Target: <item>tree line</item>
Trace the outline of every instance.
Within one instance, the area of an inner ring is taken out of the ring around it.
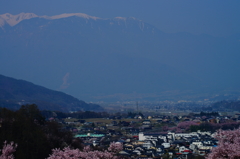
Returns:
[[[28,105],[22,106],[19,110],[15,111],[9,110],[5,108],[0,108],[0,143],[4,143],[6,141],[10,142],[13,141],[18,144],[17,150],[14,155],[16,159],[40,159],[47,158],[54,148],[58,148],[62,149],[67,146],[74,148],[83,149],[82,142],[78,139],[73,139],[73,136],[71,132],[64,129],[62,127],[59,123],[52,121],[46,121],[44,117],[36,105],[32,104],[33,105]]]

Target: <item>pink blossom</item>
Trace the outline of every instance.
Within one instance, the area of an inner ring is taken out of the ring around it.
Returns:
[[[176,126],[181,129],[187,130],[193,125],[199,125],[199,124],[193,121],[184,121],[182,122],[181,122]]]
[[[14,142],[9,143],[11,144],[6,144],[8,143],[5,141],[3,147],[2,151],[1,149],[2,155],[1,153],[0,159],[14,159],[13,153],[16,151],[17,144],[14,144]]]
[[[123,147],[121,143],[111,143],[108,149],[108,152],[107,150],[103,151],[100,151],[96,150],[92,151],[89,146],[85,147],[83,151],[81,151],[78,149],[71,149],[68,147],[67,147],[62,150],[58,149],[54,149],[53,152],[47,159],[119,159],[119,157],[115,155],[120,151],[121,151]]]
[[[110,144],[108,150],[110,152],[116,153],[120,152],[123,148],[123,145],[121,143],[117,142],[117,143],[114,142]]]
[[[178,133],[182,133],[183,132],[179,127],[173,126],[175,127],[169,127],[169,131],[170,131]]]
[[[218,146],[212,149],[212,151],[207,157],[207,159],[226,159],[224,158],[233,159],[239,159],[240,157],[240,129],[235,129],[237,130],[229,130],[225,131],[221,130],[217,131],[217,133],[215,137],[219,140]]]

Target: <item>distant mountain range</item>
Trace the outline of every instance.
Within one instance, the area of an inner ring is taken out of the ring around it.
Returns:
[[[72,95],[80,99],[91,101],[148,100],[161,100],[174,99],[177,95],[179,100],[193,96],[198,101],[198,97],[207,98],[210,96],[235,92],[239,92],[240,86],[240,74],[239,70],[240,66],[239,60],[240,56],[239,52],[240,48],[240,35],[235,35],[227,37],[214,37],[207,35],[194,35],[187,33],[166,34],[153,26],[135,18],[118,17],[111,19],[105,19],[88,15],[81,13],[69,13],[53,16],[39,16],[32,13],[22,13],[18,15],[12,15],[7,13],[0,16],[0,46],[1,50],[0,59],[0,73],[9,76],[34,82],[35,83],[56,90],[60,90]]]
[[[24,20],[30,19],[33,18],[38,18],[49,19],[49,20],[65,18],[75,16],[88,19],[92,19],[97,20],[95,19],[100,19],[100,18],[87,15],[87,14],[80,13],[76,13],[64,14],[53,16],[39,16],[33,13],[21,13],[17,15],[14,15],[7,13],[6,14],[0,15],[0,26],[2,27],[7,24],[11,26],[17,25],[19,23]]]
[[[65,111],[63,112],[74,111],[84,111],[88,110],[95,111],[103,111],[103,108],[98,105],[94,104],[88,104],[83,101],[78,100],[78,99],[64,93],[58,91],[54,91],[34,84],[23,80],[19,80],[1,75],[0,76],[0,107],[5,107],[11,109],[17,109],[22,105],[30,104],[34,104],[38,105],[39,109],[44,110]]]

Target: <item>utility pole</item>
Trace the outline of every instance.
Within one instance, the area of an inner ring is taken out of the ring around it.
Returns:
[[[138,111],[138,100],[136,103],[137,113]]]

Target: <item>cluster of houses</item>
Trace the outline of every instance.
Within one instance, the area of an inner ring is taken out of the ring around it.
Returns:
[[[123,150],[118,155],[126,156],[130,158],[136,158],[140,159],[147,158],[191,158],[204,156],[210,152],[212,148],[217,146],[218,141],[214,138],[214,134],[210,132],[201,132],[201,131],[185,133],[179,133],[170,130],[164,131],[157,131],[159,124],[161,129],[163,128],[163,125],[171,126],[176,125],[180,122],[186,121],[205,122],[213,123],[230,122],[234,121],[237,122],[240,118],[240,114],[236,114],[235,116],[203,116],[205,117],[198,116],[194,117],[188,116],[159,116],[157,117],[149,116],[145,119],[140,116],[133,119],[113,118],[109,119],[105,119],[106,123],[105,124],[103,120],[99,121],[90,122],[86,120],[78,120],[65,123],[68,125],[74,125],[75,137],[81,138],[85,145],[90,145],[94,147],[106,147],[112,142],[118,142],[123,144]],[[78,126],[75,125],[82,125]]]
[[[214,135],[208,132],[203,132],[197,131],[199,132],[185,133],[174,133],[170,132],[164,133],[148,133],[140,132],[137,139],[135,138],[130,138],[122,137],[117,140],[117,142],[123,144],[123,150],[119,152],[119,155],[126,156],[130,158],[136,158],[140,159],[147,158],[188,158],[191,156],[204,156],[210,152],[212,148],[216,146],[218,141],[212,137]],[[77,135],[74,137],[79,137],[89,145],[96,146],[100,146],[104,140],[108,139],[108,135],[100,134],[93,134],[89,133],[84,135]]]
[[[175,157],[186,157],[189,155],[199,155],[203,156],[210,152],[212,148],[216,146],[217,144],[217,140],[213,138],[213,135],[209,132],[203,132],[197,131],[199,132],[183,133],[174,133],[170,132],[166,133],[142,133],[144,132],[139,133],[139,141],[137,142],[141,142],[143,147],[145,151],[143,153],[144,156],[151,157],[161,157],[165,155],[166,155],[170,158],[174,156]]]

